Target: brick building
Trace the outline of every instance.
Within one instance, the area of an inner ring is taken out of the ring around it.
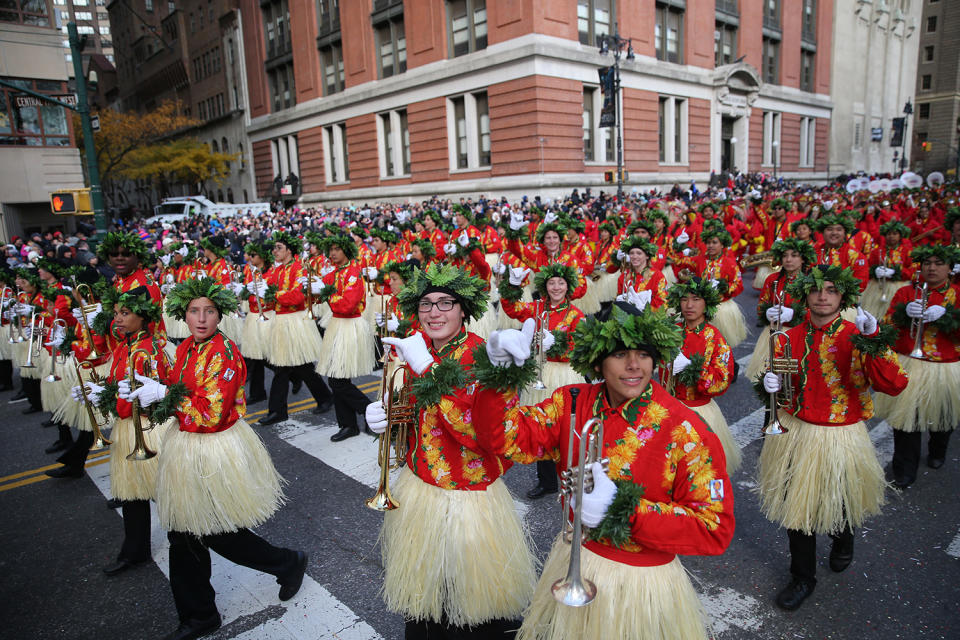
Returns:
[[[598,53],[596,35],[614,32],[631,39],[634,58],[621,60],[624,164],[629,174],[628,187],[708,179],[710,172],[730,167],[780,172],[796,178],[824,178],[827,170],[829,122],[832,0],[719,0],[712,2],[633,0],[242,0],[252,121],[249,129],[260,196],[275,195],[279,184],[298,181],[303,202],[414,197],[436,193],[562,193],[573,187],[597,186],[616,161],[612,130],[597,126],[601,102],[597,70],[611,64],[611,56]]]

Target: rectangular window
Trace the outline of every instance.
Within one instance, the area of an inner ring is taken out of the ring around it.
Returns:
[[[687,124],[688,120],[688,101],[684,98],[665,96],[659,97],[658,123],[659,160],[663,164],[686,164],[688,160],[687,146],[688,136]]]
[[[585,87],[583,91],[583,118],[582,116],[584,161],[587,162],[592,162],[595,157],[593,149],[595,137],[593,133],[594,125],[594,95],[597,89]]]
[[[456,57],[477,51],[485,49],[487,45],[487,25],[486,0],[451,0],[447,2],[448,40],[448,48],[450,57]]]
[[[409,175],[410,165],[409,132],[407,126],[407,115],[405,110],[395,110],[379,114],[379,126],[378,135],[381,142],[379,146],[380,152],[380,175],[385,178]]]
[[[816,0],[803,0],[802,26],[801,35],[803,40],[812,43],[816,43]]]
[[[932,86],[932,74],[925,74],[921,76],[921,90],[930,90]]]
[[[451,170],[474,169],[489,167],[491,162],[490,122],[487,95],[484,91],[449,98],[447,102],[448,144]]]
[[[732,63],[737,57],[737,26],[729,23],[717,21],[715,28],[715,65],[720,66]]]
[[[317,0],[317,7],[318,29],[320,35],[331,33],[340,30],[339,0]]]
[[[584,157],[586,162],[610,163],[615,162],[615,146],[614,129],[610,127],[600,127],[600,120],[605,98],[600,88],[586,86],[584,90]]]
[[[0,4],[0,22],[9,22],[35,26],[50,26],[47,4],[45,0],[3,0]]]
[[[16,95],[24,96],[15,89],[0,86],[0,145],[33,146],[70,146],[67,115],[63,107],[45,103],[17,105]],[[65,84],[58,82],[35,81],[23,79],[3,78],[21,87],[44,93],[63,93],[66,89]],[[28,103],[36,102],[31,99],[24,97]]]
[[[91,21],[92,19],[92,12],[86,11],[75,11],[74,14],[76,20],[80,20]]]
[[[344,123],[340,123],[323,127],[323,139],[325,151],[324,164],[325,164],[326,182],[330,184],[344,183],[349,180],[349,173],[346,130]]]
[[[406,71],[406,46],[403,20],[402,16],[398,19],[392,19],[379,25],[375,30],[379,52],[379,66],[380,78],[386,78]]]
[[[331,95],[343,91],[344,87],[344,69],[341,43],[339,41],[320,49],[321,68],[323,80],[324,95]]]
[[[934,55],[935,49],[933,45],[924,47],[924,62],[930,62],[934,61]]]
[[[149,13],[153,13],[154,10],[153,5],[153,0],[145,0],[145,11]]]
[[[764,0],[764,5],[763,26],[771,29],[780,30],[780,0]]]
[[[780,136],[781,114],[776,112],[764,112],[763,118],[763,166],[779,166],[780,162]]]
[[[863,140],[863,116],[854,116],[853,141],[853,149],[857,150],[861,149]]]
[[[930,119],[930,103],[923,103],[918,105],[918,119]]]
[[[936,32],[937,26],[937,16],[929,16],[927,20],[927,26],[926,30],[928,33],[932,33]]]
[[[265,33],[266,59],[269,60],[290,53],[292,49],[289,34],[290,15],[287,0],[272,0],[267,4],[261,4],[261,10]],[[200,20],[200,27],[202,30],[203,11],[198,12]]]
[[[764,82],[772,84],[779,84],[779,52],[780,42],[772,38],[764,37],[762,47],[762,73]]]
[[[656,8],[655,35],[656,59],[676,63],[682,63],[684,10],[675,6],[657,3]]]
[[[799,166],[804,167],[813,167],[815,163],[815,118],[809,117],[802,117],[800,124],[800,155]]]
[[[270,88],[272,109],[274,113],[295,106],[295,90],[293,61],[273,67],[267,71],[268,83]]]
[[[800,89],[809,92],[814,92],[815,66],[815,54],[808,51],[801,51],[801,62]]]
[[[597,46],[598,38],[611,33],[611,26],[615,19],[615,0],[578,0],[577,4],[578,24],[578,35],[580,43],[591,46]]]

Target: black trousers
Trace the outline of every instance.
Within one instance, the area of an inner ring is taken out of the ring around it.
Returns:
[[[546,460],[536,462],[537,477],[539,486],[549,491],[558,491],[558,480],[556,464],[551,460]]]
[[[912,480],[916,478],[921,455],[923,431],[910,432],[894,429],[894,451],[891,466],[894,476]],[[935,458],[945,458],[949,440],[953,430],[945,431],[929,431],[928,455]]]
[[[21,378],[22,382],[22,388],[24,393],[27,397],[30,406],[36,409],[42,410],[41,393],[41,387],[40,389],[41,380],[37,379]]]
[[[117,559],[132,562],[141,562],[151,559],[150,546],[150,500],[134,500],[132,501],[122,501],[121,506],[124,528],[124,539]]]
[[[78,469],[82,469],[85,465],[90,449],[94,441],[94,435],[92,431],[80,431],[72,446],[56,460],[65,466]]]
[[[13,387],[13,366],[12,361],[8,359],[9,360],[0,360],[0,386],[4,386]]]
[[[318,404],[331,399],[331,393],[321,377],[315,372],[312,362],[294,367],[273,366],[274,374],[269,395],[268,408],[269,413],[276,413],[284,416],[288,415],[287,402],[290,378],[293,373],[299,375],[308,388]]]
[[[266,396],[265,379],[265,361],[261,359],[255,359],[244,357],[249,385],[249,391],[248,398],[253,397],[260,398]]]
[[[513,640],[521,624],[519,620],[494,619],[473,627],[461,627],[448,624],[445,613],[441,622],[427,621],[407,621],[405,625],[405,640]]]
[[[343,429],[358,430],[357,414],[364,413],[371,400],[357,387],[352,383],[351,379],[330,378],[328,380],[333,393],[335,413],[339,426]]]
[[[232,532],[198,537],[192,533],[168,531],[169,549],[170,582],[180,622],[208,619],[218,613],[215,602],[215,591],[210,583],[211,571],[210,549],[214,551],[231,562],[273,575],[281,585],[286,578],[298,570],[297,552],[272,545],[248,529],[242,529]]]
[[[793,577],[811,583],[816,584],[816,568],[817,564],[816,549],[816,535],[808,534],[795,530],[787,529],[791,559],[790,571]],[[846,528],[840,532],[829,536],[836,542],[841,543],[848,542],[852,548],[854,533],[852,528]]]

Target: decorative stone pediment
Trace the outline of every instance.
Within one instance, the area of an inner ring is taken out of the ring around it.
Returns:
[[[756,69],[747,63],[740,62],[719,67],[715,71],[714,82],[718,111],[726,115],[738,117],[748,115],[751,107],[759,93],[761,85],[760,76]]]

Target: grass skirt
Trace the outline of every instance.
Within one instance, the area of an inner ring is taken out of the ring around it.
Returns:
[[[482,491],[444,490],[424,482],[405,466],[392,487],[392,494],[400,505],[398,509],[386,512],[380,538],[384,576],[383,595],[389,610],[410,619],[440,622],[445,612],[448,625],[474,625],[497,618],[517,618],[529,602],[536,579],[535,562],[522,521],[515,510],[514,501],[501,478]]]
[[[465,325],[468,331],[475,333],[483,339],[486,340],[493,331],[497,329],[498,321],[497,312],[489,302],[482,317],[478,320],[471,320]]]
[[[960,419],[960,362],[932,362],[898,354],[898,358],[909,379],[906,389],[895,397],[880,393],[874,393],[874,406],[876,415],[885,419],[893,428],[909,432],[922,431],[946,431],[954,429]]]
[[[77,378],[75,368],[71,365],[66,368],[64,379],[68,381],[69,386],[66,394],[54,410],[52,419],[57,422],[77,429],[81,431],[92,431],[93,427],[90,421],[84,403],[74,401],[70,394],[71,387],[81,384]],[[95,371],[102,380],[108,375],[111,363],[107,362],[96,367]],[[95,416],[102,419],[99,412],[95,410]],[[89,378],[89,374],[85,372],[85,379]]]
[[[326,329],[329,325],[330,321],[333,317],[333,313],[328,303],[321,303],[315,307],[317,322],[321,328]]]
[[[779,267],[774,269],[771,265],[761,265],[757,266],[752,286],[756,290],[761,290],[766,280],[771,274],[780,270]]]
[[[601,301],[599,296],[600,292],[600,280],[595,281],[588,277],[586,279],[586,291],[583,297],[576,301],[576,306],[587,316],[592,315],[600,311],[601,305]]]
[[[547,389],[541,390],[534,389],[532,384],[524,389],[520,397],[520,404],[525,406],[539,403],[549,397],[559,387],[572,384],[580,384],[584,383],[584,378],[573,369],[569,362],[555,362],[547,360],[543,365],[542,380]]]
[[[305,311],[297,311],[291,313],[277,314],[267,323],[269,332],[268,347],[266,354],[269,363],[276,366],[296,366],[308,363],[314,363],[319,359],[321,348],[321,337],[313,321],[309,319]]]
[[[523,640],[633,640],[640,638],[663,640],[695,640],[707,638],[706,615],[688,576],[678,558],[662,566],[636,567],[605,558],[584,547],[581,551],[581,571],[584,578],[592,581],[597,587],[597,596],[590,605],[582,607],[564,606],[555,600],[551,590],[552,585],[566,576],[571,547],[558,536],[545,564],[543,572],[517,638]]]
[[[366,295],[366,300],[364,309],[362,312],[362,316],[372,327],[376,327],[375,317],[377,312],[379,312],[381,307],[380,295],[376,293]]]
[[[842,319],[851,322],[855,322],[857,314],[857,310],[856,306],[853,306],[841,311],[840,315]]]
[[[779,418],[789,433],[765,437],[759,461],[759,491],[762,511],[767,518],[786,528],[801,531],[807,534],[827,534],[839,531],[846,527],[860,527],[869,516],[879,514],[884,501],[885,483],[883,470],[863,422],[845,426],[821,426],[804,422],[785,412],[779,412]]]
[[[0,360],[12,360],[13,344],[9,343],[9,325],[5,325],[0,332]]]
[[[156,484],[159,455],[144,461],[127,460],[126,456],[135,449],[135,430],[132,417],[115,421],[110,436],[113,442],[110,448],[110,465],[111,495],[121,500],[143,500],[156,498]],[[171,419],[165,423],[143,433],[146,447],[159,454],[162,437],[175,419]],[[143,423],[145,427],[149,425],[149,418],[143,417]]]
[[[57,361],[54,370],[56,375],[60,377],[60,380],[49,382],[45,380],[41,380],[40,391],[41,389],[41,404],[44,411],[55,412],[62,402],[65,396],[69,398],[71,389],[74,384],[75,374],[71,375],[68,370],[68,366],[72,368],[72,358],[65,364]],[[46,378],[50,371],[49,365],[51,357],[47,357],[47,367],[44,371],[43,378]]]
[[[267,358],[267,349],[270,332],[269,326],[276,316],[274,311],[265,311],[264,316],[268,320],[260,322],[259,313],[248,313],[244,319],[241,339],[242,343],[242,355],[248,358],[261,360]]]
[[[235,313],[224,315],[219,324],[219,330],[223,332],[226,337],[242,348],[242,338],[244,321]]]
[[[752,383],[760,375],[766,372],[769,368],[769,345],[770,325],[766,325],[761,331],[758,337],[752,354],[748,363],[743,372],[744,376]]]
[[[160,523],[167,531],[184,531],[199,536],[210,535],[259,526],[272,516],[283,503],[282,481],[262,441],[245,420],[241,419],[228,429],[217,433],[195,433],[180,431],[175,423],[164,438],[157,479],[157,500]]]
[[[15,351],[15,357],[12,358],[14,365],[20,368],[19,374],[21,378],[32,379],[41,379],[47,375],[49,371],[49,356],[45,349],[41,349],[39,356],[35,356],[32,360],[33,367],[29,368],[22,366],[27,360],[28,350],[31,343],[28,339],[23,342],[14,345]]]
[[[669,266],[665,266],[662,272],[665,278],[668,289],[669,286],[677,283],[678,281],[675,272],[673,268]]]
[[[715,400],[711,399],[708,403],[702,406],[689,408],[695,411],[718,437],[723,447],[726,460],[726,468],[728,475],[732,475],[740,466],[742,462],[742,456],[739,446],[733,437],[727,422]]]
[[[604,271],[599,279],[596,283],[598,290],[597,295],[601,303],[613,301],[617,294],[617,285],[619,276],[619,272],[613,273],[608,273]]]
[[[881,301],[881,292],[880,281],[871,278],[866,289],[860,298],[860,305],[867,311],[876,317],[882,319],[885,314],[894,295],[900,288],[908,283],[904,281],[888,280],[886,286],[887,302]]]
[[[190,336],[189,330],[185,321],[175,318],[166,313],[167,300],[165,298],[163,306],[164,310],[162,317],[168,338],[179,339],[184,339]]]
[[[375,337],[369,326],[362,317],[352,318],[340,318],[334,317],[326,330],[315,371],[322,376],[350,379],[372,373],[375,365]]]
[[[711,322],[718,329],[725,339],[732,350],[745,340],[748,332],[745,319],[743,313],[737,303],[732,299],[719,303],[716,314]]]

